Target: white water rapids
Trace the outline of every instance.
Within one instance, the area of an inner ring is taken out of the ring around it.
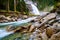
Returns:
[[[13,31],[9,32],[8,32],[5,30],[0,29],[0,38],[2,38],[9,35],[15,33]]]
[[[12,22],[4,23],[0,23],[0,26],[8,26],[6,25],[18,26],[22,25],[22,24],[30,22],[30,21],[35,19],[36,18],[38,17],[31,17],[29,18],[28,18],[24,20]]]
[[[30,18],[23,20],[15,22],[4,23],[0,23],[0,26],[9,25],[18,26],[19,25],[20,26],[22,24],[30,22],[30,21],[35,19],[36,18],[38,17],[30,17]],[[13,31],[9,32],[8,33],[5,29],[1,30],[0,28],[0,39],[4,37],[14,33]]]

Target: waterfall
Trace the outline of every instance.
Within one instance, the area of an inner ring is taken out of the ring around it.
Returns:
[[[32,1],[28,0],[24,0],[25,2],[28,6],[28,8],[32,14],[33,13],[35,15],[40,15],[38,8],[34,5]],[[32,10],[32,11],[31,12],[31,10]]]
[[[40,15],[38,8],[33,4],[31,4],[32,8],[32,13],[36,15]]]
[[[4,23],[0,23],[0,26],[7,26],[8,25],[19,26],[25,23],[27,23],[36,18],[38,17],[31,17],[29,18],[28,18],[24,20],[12,22]],[[31,12],[35,15],[41,15],[39,16],[45,15],[45,12],[40,12],[36,6],[34,5],[32,1],[28,0],[24,0],[26,4],[30,5],[31,6],[30,10],[33,10]],[[9,32],[5,31],[7,30],[1,30],[0,28],[0,38],[2,38],[9,35],[15,33],[13,31]]]
[[[27,7],[30,10],[30,12],[35,15],[45,16],[47,13],[49,13],[49,12],[43,12],[43,11],[39,11],[38,8],[36,7],[36,5],[33,4],[33,2],[31,0],[24,0],[27,6]],[[36,4],[36,3],[35,4]]]
[[[9,32],[5,31],[7,30],[1,29],[0,30],[0,39],[4,37],[14,33],[13,31]]]

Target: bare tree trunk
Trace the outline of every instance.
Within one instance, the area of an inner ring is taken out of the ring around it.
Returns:
[[[9,11],[9,0],[7,0],[6,5],[6,9],[8,13]]]
[[[14,10],[16,13],[16,0],[14,0]]]
[[[7,6],[7,10],[9,13],[9,0],[8,1]]]

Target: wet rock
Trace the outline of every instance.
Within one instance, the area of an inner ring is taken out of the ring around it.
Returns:
[[[53,28],[57,30],[60,30],[60,23],[57,22],[53,24],[54,25],[50,27]]]
[[[0,20],[6,20],[6,17],[4,15],[0,15]]]
[[[41,27],[37,29],[41,30],[41,33],[43,33],[47,27],[44,25]]]
[[[12,17],[14,18],[10,18],[12,19],[10,20],[17,21],[17,17]]]
[[[0,19],[2,17],[6,17],[4,15],[0,15]]]
[[[42,17],[38,16],[35,20],[34,18],[34,22],[39,22]]]
[[[35,18],[37,19],[32,20],[31,23],[38,22],[41,20],[39,19]]]
[[[46,34],[46,32],[44,32],[41,34],[42,40],[48,40],[48,38]]]
[[[21,33],[27,33],[28,32],[27,29],[22,29]]]
[[[40,26],[39,24],[40,27],[47,23],[48,21],[56,17],[56,14],[52,13],[48,15],[42,19],[40,20],[42,20]]]
[[[59,20],[60,20],[60,15],[57,15],[56,19]]]
[[[41,31],[36,28],[34,32],[33,31],[32,36],[31,34],[29,40],[42,40],[42,39],[39,33]]]
[[[7,17],[3,15],[0,15],[0,22],[4,23],[2,22],[8,22],[17,21],[17,17],[15,16],[7,16]]]
[[[18,19],[17,20],[17,21],[21,21],[23,19],[20,18]]]
[[[11,18],[7,17],[6,18],[7,20],[11,20]]]
[[[36,21],[32,20],[29,22],[33,23]]]
[[[5,23],[9,21],[6,20],[0,20],[0,23]]]
[[[18,27],[13,30],[14,32],[18,32],[23,31],[21,26],[19,27]]]
[[[7,23],[9,21],[7,20],[3,20],[4,23]]]
[[[60,32],[57,33],[52,35],[50,39],[48,40],[60,40]]]
[[[43,18],[43,19],[48,20],[49,20],[56,17],[56,14],[54,13],[50,13],[50,14]]]
[[[35,26],[33,25],[32,24],[29,30],[29,32],[32,32],[34,30]]]
[[[24,20],[25,19],[29,17],[26,15],[23,16]]]
[[[49,27],[46,29],[46,33],[49,38],[55,33],[57,32],[53,29],[54,28]]]
[[[8,31],[12,31],[16,29],[16,28],[11,25],[7,27],[6,30]]]
[[[39,22],[35,22],[33,25],[36,27],[40,27],[40,23]]]
[[[51,23],[55,22],[55,19],[52,19],[52,20],[47,23],[49,24],[53,24]]]

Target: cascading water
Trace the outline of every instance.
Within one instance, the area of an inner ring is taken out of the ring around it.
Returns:
[[[0,23],[0,26],[7,26],[7,25],[20,26],[22,24],[27,23],[36,18],[38,17],[32,17],[24,20],[13,22],[4,23]],[[26,3],[27,4],[31,6],[30,10],[31,8],[32,11],[31,12],[36,15],[40,15],[40,16],[44,15],[41,11],[41,15],[38,9],[32,2],[28,0],[24,0]],[[0,30],[0,38],[2,38],[9,35],[15,33],[13,32],[8,32],[5,30]],[[44,11],[44,13],[45,13],[45,12]]]
[[[32,4],[31,4],[33,11],[32,12],[36,15],[40,15],[40,14],[36,6]]]
[[[4,23],[0,23],[0,26],[3,26],[1,27],[10,25],[15,26],[19,26],[29,22],[32,20],[36,19],[38,17],[31,17],[29,18],[28,18],[24,20],[13,22]],[[13,31],[9,32],[7,32],[7,31],[3,29],[2,31],[0,28],[0,40],[4,37],[14,33]]]
[[[9,32],[5,31],[7,30],[0,29],[0,39],[4,37],[14,33],[13,31]]]
[[[27,5],[27,7],[30,11],[32,14],[36,15],[45,16],[48,12],[39,11],[37,7],[35,6],[31,0],[24,0]]]
[[[15,26],[19,26],[25,23],[27,23],[36,18],[37,17],[33,17],[23,20],[15,22],[4,23],[0,23],[0,26],[5,26],[10,25]],[[3,29],[2,31],[0,28],[0,39],[2,39],[4,37],[14,33],[13,31],[9,32],[7,32],[7,31]]]
[[[28,9],[35,15],[40,15],[38,8],[34,5],[32,1],[28,0],[24,0],[27,5],[28,5]]]
[[[29,18],[24,20],[13,22],[4,23],[0,23],[0,26],[7,26],[8,25],[19,26],[25,23],[27,23],[36,18],[38,17],[31,17]],[[5,30],[0,30],[0,38],[2,38],[9,35],[15,33],[13,32],[8,32]],[[34,13],[36,15],[40,15],[40,14],[36,6],[31,2],[31,6],[33,11],[31,12]],[[29,1],[29,3],[30,3],[30,2]]]
[[[29,18],[28,18],[24,20],[13,22],[4,23],[0,23],[0,26],[6,26],[10,25],[15,26],[19,26],[26,23],[30,22],[30,21],[35,19],[36,18],[38,17],[31,17]]]

